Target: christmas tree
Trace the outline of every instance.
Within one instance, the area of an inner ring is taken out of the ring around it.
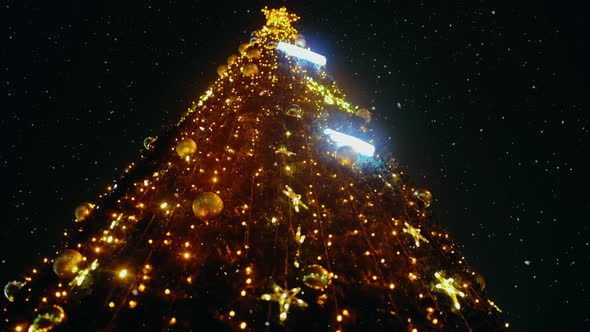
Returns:
[[[57,252],[45,258],[28,274],[6,284],[2,324],[10,331],[100,331],[287,330],[340,331],[363,330],[416,331],[428,330],[491,331],[509,327],[499,314],[500,309],[484,295],[485,280],[466,265],[464,258],[441,226],[433,222],[428,210],[432,197],[428,190],[414,188],[385,148],[373,145],[378,139],[371,128],[371,111],[351,104],[325,70],[325,57],[306,49],[305,40],[292,25],[300,18],[282,9],[263,9],[267,23],[218,68],[219,77],[187,111],[177,125],[158,137],[146,137],[144,158],[129,167],[95,202],[80,204],[75,210],[75,218]]]

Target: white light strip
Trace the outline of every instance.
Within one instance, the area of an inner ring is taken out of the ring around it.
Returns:
[[[353,147],[357,152],[366,156],[372,157],[375,151],[375,147],[374,146],[355,137],[341,133],[332,129],[326,128],[323,132],[327,135],[334,141],[337,143],[338,147],[346,145]]]
[[[326,58],[319,54],[303,48],[290,44],[283,42],[279,42],[277,48],[278,49],[288,54],[311,62],[316,64],[320,66],[326,66]]]

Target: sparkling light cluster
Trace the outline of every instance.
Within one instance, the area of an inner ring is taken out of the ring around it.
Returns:
[[[336,128],[348,137],[363,137],[363,142],[372,140],[365,127],[372,119],[369,111],[349,104],[323,69],[277,52],[278,42],[302,46],[306,42],[292,25],[299,18],[283,9],[264,9],[267,23],[218,68],[219,78],[195,101],[170,133],[146,138],[144,159],[127,167],[120,178],[92,203],[81,203],[59,249],[19,281],[8,283],[4,294],[17,304],[4,307],[2,322],[13,330],[48,331],[65,323],[78,330],[136,330],[149,325],[158,330],[183,331],[200,328],[243,330],[357,330],[360,326],[373,330],[445,330],[459,326],[467,330],[493,330],[507,325],[494,315],[500,309],[483,295],[474,274],[445,232],[428,220],[429,192],[412,187],[393,163],[385,162],[380,154],[366,153],[372,164],[356,159],[357,147],[334,143],[332,132],[325,133],[325,127]]]

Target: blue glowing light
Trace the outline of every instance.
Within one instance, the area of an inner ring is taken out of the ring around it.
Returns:
[[[372,145],[355,137],[341,133],[332,129],[326,128],[323,132],[327,135],[336,143],[338,147],[346,145],[353,147],[358,153],[370,157],[372,157],[375,151],[375,147]]]
[[[290,44],[283,42],[279,42],[277,48],[278,49],[288,54],[296,57],[302,59],[309,61],[320,66],[325,66],[326,62],[326,58],[319,54],[303,48]]]

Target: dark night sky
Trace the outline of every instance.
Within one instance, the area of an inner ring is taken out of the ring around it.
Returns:
[[[314,1],[263,2],[257,1],[211,2],[169,0],[160,2],[144,1],[136,5],[107,1],[91,2],[3,1],[1,57],[0,169],[5,178],[0,191],[4,204],[3,229],[0,235],[0,282],[12,280],[44,255],[48,255],[79,202],[93,200],[125,166],[139,157],[144,136],[156,135],[173,123],[216,76],[216,68],[265,21],[259,10],[264,4],[284,4],[303,18],[298,26],[312,49],[327,56],[329,70],[354,104],[375,108],[374,117],[379,119],[381,142],[388,145],[415,183],[430,189],[435,197],[434,212],[463,248],[469,263],[486,277],[488,295],[506,311],[516,330],[590,330],[590,292],[584,267],[590,264],[588,148],[590,122],[588,114],[588,54],[582,8],[523,3],[507,5],[483,1],[462,1],[448,6],[436,1],[350,1],[346,2]]]

